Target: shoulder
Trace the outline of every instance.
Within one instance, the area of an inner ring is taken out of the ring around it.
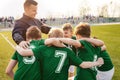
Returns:
[[[48,46],[44,45],[40,45],[39,48],[40,49],[43,51],[44,51],[48,48],[50,48]]]
[[[64,48],[60,48],[63,50],[67,52],[67,53],[71,53],[73,51],[69,48],[65,47]]]
[[[25,25],[25,21],[21,18],[15,21],[15,26]]]
[[[31,42],[35,43],[39,45],[44,45],[45,39],[41,39],[39,40],[32,40]]]
[[[47,48],[45,45],[42,45],[38,46],[34,48],[32,48],[32,51],[35,53],[41,52],[45,52]]]
[[[21,19],[17,19],[15,22],[16,24],[17,22],[17,24],[21,22]]]
[[[79,40],[79,41],[82,45],[89,44],[90,44],[90,43],[84,40]]]

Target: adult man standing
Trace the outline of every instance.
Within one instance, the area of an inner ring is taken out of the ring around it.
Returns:
[[[23,17],[16,21],[15,24],[14,28],[12,32],[12,37],[15,42],[21,46],[21,47],[26,48],[28,45],[26,41],[26,30],[31,26],[38,26],[41,31],[42,32],[46,34],[48,33],[51,28],[41,22],[37,19],[35,19],[35,17],[37,13],[37,4],[38,4],[36,1],[32,0],[26,0],[24,4],[24,12]]]

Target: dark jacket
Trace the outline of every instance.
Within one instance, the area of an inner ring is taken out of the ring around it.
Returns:
[[[33,26],[38,26],[41,31],[42,32],[46,34],[48,33],[51,28],[47,26],[44,26],[42,22],[37,19],[28,17],[29,16],[23,15],[23,17],[16,21],[15,24],[14,28],[12,32],[12,37],[14,41],[18,44],[22,41],[25,41],[26,39],[26,32],[29,27],[35,25]]]

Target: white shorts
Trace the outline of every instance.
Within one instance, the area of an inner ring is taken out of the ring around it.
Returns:
[[[107,71],[99,71],[98,69],[97,74],[96,78],[97,76],[97,80],[112,80],[112,79],[114,72],[114,66],[111,70]]]
[[[69,68],[69,72],[72,73],[74,73],[75,67],[76,66],[71,65]]]

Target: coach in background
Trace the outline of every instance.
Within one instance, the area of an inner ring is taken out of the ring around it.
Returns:
[[[51,28],[44,24],[40,21],[37,19],[35,19],[35,17],[37,13],[37,7],[38,3],[36,1],[32,0],[26,0],[24,3],[24,12],[23,17],[16,21],[15,24],[14,28],[12,32],[12,37],[14,41],[22,47],[25,48],[29,45],[28,44],[26,41],[26,30],[31,26],[38,26],[41,31],[46,34],[48,33]]]

